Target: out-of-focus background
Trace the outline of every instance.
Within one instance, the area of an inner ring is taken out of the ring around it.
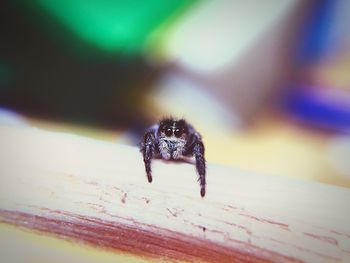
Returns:
[[[184,117],[202,133],[206,147],[207,160],[265,174],[296,177],[350,188],[350,2],[346,0],[321,0],[317,1],[287,0],[246,1],[242,0],[189,1],[183,0],[98,1],[72,0],[45,0],[25,1],[0,1],[0,123],[6,125],[23,125],[73,133],[118,143],[135,144],[144,128],[166,115]]]
[[[350,187],[350,68],[349,1],[343,0],[300,1],[290,0],[249,1],[233,0],[197,1],[176,0],[162,1],[155,0],[123,1],[44,0],[28,1],[0,1],[1,36],[0,47],[0,122],[40,127],[51,130],[65,131],[122,143],[135,144],[143,129],[165,115],[184,117],[203,134],[208,161],[230,165],[244,169],[281,176],[290,176]]]

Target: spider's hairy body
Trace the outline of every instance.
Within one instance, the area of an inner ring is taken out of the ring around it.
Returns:
[[[159,152],[162,158],[166,160],[174,159],[175,160],[182,156],[185,149],[186,141],[185,139],[179,138],[175,138],[177,137],[172,138],[160,137],[158,143]]]
[[[173,118],[167,118],[162,120],[157,124],[154,125],[145,132],[143,140],[141,144],[141,150],[143,154],[146,171],[149,183],[152,181],[151,166],[151,159],[158,158],[166,160],[176,160],[185,157],[195,157],[197,171],[199,175],[199,180],[201,188],[201,196],[205,196],[205,189],[206,181],[205,176],[206,168],[204,154],[204,146],[200,135],[192,126],[182,119],[178,120]]]

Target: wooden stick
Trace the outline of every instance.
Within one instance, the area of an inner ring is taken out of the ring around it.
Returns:
[[[115,249],[149,257],[191,261],[236,262],[311,262],[350,261],[350,218],[349,207],[350,189],[310,182],[250,173],[214,164],[208,164],[207,196],[200,198],[195,167],[187,163],[169,163],[157,160],[153,164],[154,179],[151,185],[147,182],[141,154],[133,147],[104,142],[68,134],[48,132],[32,128],[0,127],[0,221],[57,235],[61,237],[111,249]]]

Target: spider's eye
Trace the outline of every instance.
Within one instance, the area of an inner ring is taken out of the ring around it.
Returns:
[[[179,138],[179,136],[180,138],[182,134],[181,130],[177,129],[174,131],[174,135]]]
[[[165,134],[168,138],[169,137],[172,135],[172,129],[167,129],[165,130]]]

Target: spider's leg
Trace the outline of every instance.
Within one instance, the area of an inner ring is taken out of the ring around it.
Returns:
[[[148,180],[148,182],[150,182],[151,184],[152,180],[151,161],[154,156],[155,148],[156,144],[155,139],[153,132],[149,131],[150,132],[146,132],[144,136],[144,140],[142,145],[143,161],[144,159],[145,168]]]
[[[193,150],[193,153],[195,157],[196,163],[196,168],[199,175],[198,181],[199,181],[201,189],[200,192],[201,196],[204,197],[206,192],[206,188],[205,190],[206,184],[206,163],[204,155],[204,147],[203,143],[199,137],[198,139],[195,143]]]

